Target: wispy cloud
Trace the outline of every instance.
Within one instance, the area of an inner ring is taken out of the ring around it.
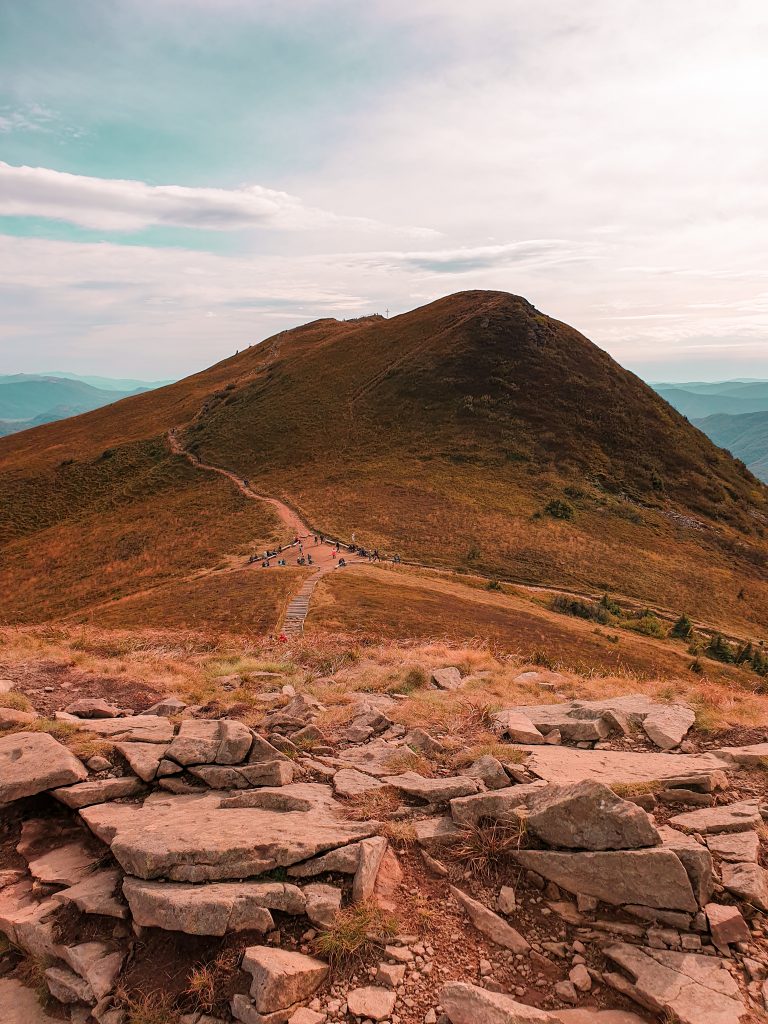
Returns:
[[[416,251],[370,253],[361,258],[369,265],[381,268],[392,267],[442,274],[460,274],[506,267],[519,267],[550,266],[596,258],[599,250],[595,244],[579,243],[561,239],[533,239],[494,245],[472,246]]]
[[[71,174],[43,167],[14,166],[0,161],[0,215],[40,217],[62,221],[88,229],[119,232],[136,232],[151,226],[180,227],[220,231],[256,228],[267,228],[292,231],[330,228],[336,226],[352,227],[364,230],[380,229],[384,226],[369,218],[344,216],[306,205],[296,196],[256,184],[230,189],[176,185],[151,185],[141,181],[100,178]],[[436,234],[424,228],[394,229],[421,237]]]

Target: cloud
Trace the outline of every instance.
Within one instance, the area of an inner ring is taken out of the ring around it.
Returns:
[[[136,232],[151,226],[179,227],[221,231],[260,228],[294,231],[329,228],[337,226],[374,230],[385,226],[367,218],[342,216],[306,205],[296,196],[254,184],[235,189],[170,185],[151,185],[141,181],[98,178],[72,174],[41,167],[13,166],[0,160],[0,216],[29,216],[63,221],[88,229],[109,232]],[[421,236],[435,234],[427,229],[406,228],[397,230]]]
[[[596,257],[597,246],[586,243],[575,243],[559,239],[535,239],[494,245],[475,246],[419,251],[390,252],[367,254],[361,258],[370,265],[383,268],[396,266],[409,270],[425,271],[440,274],[460,274],[506,267],[530,267],[561,264]]]

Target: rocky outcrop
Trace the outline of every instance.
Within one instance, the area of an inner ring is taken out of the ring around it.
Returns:
[[[346,821],[341,817],[327,787],[317,787],[322,794],[309,811],[280,811],[256,807],[221,807],[221,798],[212,793],[201,796],[149,797],[141,807],[111,804],[84,809],[81,813],[88,826],[112,848],[114,856],[127,873],[146,879],[164,877],[171,880],[195,882],[253,877],[274,869],[298,863],[325,851],[371,835],[376,829],[372,823]]]

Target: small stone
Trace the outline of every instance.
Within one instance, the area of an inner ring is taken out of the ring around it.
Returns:
[[[502,886],[497,897],[497,906],[500,912],[506,915],[509,915],[515,912],[517,906],[515,890],[510,886]]]
[[[384,1021],[392,1014],[396,1001],[396,995],[391,989],[375,986],[366,986],[359,988],[353,989],[347,993],[347,1004],[349,1013],[355,1016],[376,1021]]]

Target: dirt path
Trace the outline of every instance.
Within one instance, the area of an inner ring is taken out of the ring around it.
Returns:
[[[333,542],[320,540],[319,536],[313,533],[296,512],[279,499],[259,494],[245,480],[229,470],[201,461],[182,446],[175,429],[171,429],[168,434],[168,442],[172,453],[186,458],[194,468],[215,473],[230,480],[247,499],[266,503],[274,509],[281,523],[286,529],[287,543],[280,547],[280,553],[289,565],[298,564],[298,557],[310,555],[315,571],[305,581],[288,603],[285,613],[279,626],[285,635],[295,635],[303,630],[311,598],[318,581],[326,574],[338,568],[339,557],[344,557],[348,566],[366,561],[343,550],[339,555]],[[269,571],[279,571],[275,556],[270,561]],[[253,566],[262,572],[261,558]]]

